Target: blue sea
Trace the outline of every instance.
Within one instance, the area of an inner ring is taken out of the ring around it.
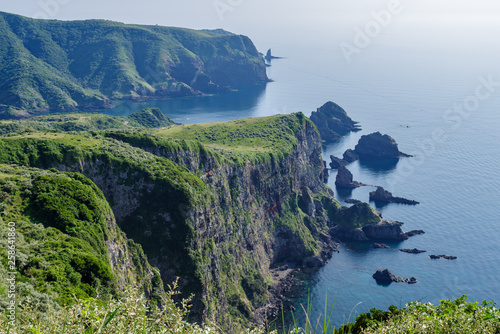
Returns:
[[[499,262],[500,212],[500,74],[498,33],[500,25],[493,20],[473,20],[395,21],[385,28],[348,60],[342,51],[342,43],[354,45],[355,25],[342,22],[327,30],[312,26],[297,34],[280,35],[281,30],[251,37],[263,53],[272,45],[274,55],[286,57],[272,61],[267,74],[273,81],[263,87],[242,87],[240,91],[205,97],[175,99],[142,103],[124,102],[105,113],[123,116],[144,107],[153,106],[161,108],[166,115],[181,123],[192,123],[291,113],[301,111],[308,115],[327,101],[333,101],[341,105],[354,120],[360,123],[362,131],[348,135],[339,142],[324,148],[324,161],[332,154],[339,156],[348,148],[353,148],[361,135],[377,131],[391,135],[398,142],[400,150],[415,157],[402,159],[395,165],[368,165],[355,162],[348,166],[357,181],[367,184],[382,186],[397,196],[418,200],[421,204],[414,206],[391,204],[378,208],[385,219],[402,221],[404,230],[423,229],[426,233],[400,243],[388,244],[393,249],[371,249],[371,244],[343,244],[327,265],[320,269],[308,283],[309,296],[312,301],[313,320],[323,312],[326,297],[329,305],[334,301],[334,322],[338,325],[374,307],[384,309],[391,305],[402,306],[411,301],[438,303],[440,299],[457,298],[466,293],[472,301],[493,300],[500,301],[500,267]],[[378,269],[388,268],[396,275],[417,278],[418,284],[394,283],[388,286],[377,285],[371,275]],[[373,187],[362,187],[349,192],[337,191],[334,184],[335,176],[334,171],[327,182],[341,202],[350,197],[367,202]],[[430,260],[429,254],[445,254],[457,256],[457,260]],[[419,248],[428,252],[418,255],[399,252],[397,248]],[[296,300],[300,319],[300,303],[307,303],[306,298]]]

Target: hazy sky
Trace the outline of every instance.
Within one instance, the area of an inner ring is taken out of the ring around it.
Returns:
[[[250,36],[258,45],[268,43],[273,38],[288,33],[302,33],[303,39],[316,30],[329,29],[340,35],[352,34],[352,29],[357,25],[361,26],[373,19],[371,13],[388,9],[393,3],[402,8],[401,13],[392,18],[401,22],[412,21],[421,23],[438,19],[456,25],[472,20],[476,22],[500,21],[500,1],[496,0],[339,0],[173,0],[17,0],[0,3],[0,10],[19,14],[30,17],[51,18],[64,20],[98,18],[130,23],[149,24],[195,28],[223,28],[230,31]]]

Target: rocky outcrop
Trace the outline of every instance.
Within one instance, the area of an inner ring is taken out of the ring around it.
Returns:
[[[418,202],[413,200],[409,200],[401,197],[395,197],[388,191],[381,187],[377,187],[377,190],[375,191],[370,192],[369,197],[371,201],[387,203],[397,203],[411,205],[416,205],[420,203]]]
[[[347,165],[348,163],[344,160],[334,156],[335,155],[330,155],[331,162],[329,164],[332,169],[338,169]]]
[[[388,158],[395,159],[403,157],[410,157],[410,155],[403,153],[399,151],[398,146],[395,140],[391,137],[387,135],[382,135],[379,131],[368,135],[364,135],[359,139],[358,143],[355,147],[354,153],[361,159],[367,159]]]
[[[386,284],[390,284],[393,282],[397,283],[402,282],[410,284],[414,284],[418,282],[417,281],[415,277],[413,277],[409,278],[409,279],[397,276],[392,273],[387,269],[382,270],[378,269],[372,276],[377,282],[377,283],[385,285]]]
[[[370,240],[378,240],[382,241],[384,240],[399,241],[408,239],[408,235],[402,231],[401,227],[403,223],[395,221],[390,221],[383,219],[377,224],[368,224],[363,227],[363,231]]]
[[[383,243],[374,243],[372,246],[372,248],[377,249],[389,249],[391,248],[387,245]]]
[[[438,259],[442,258],[450,260],[456,260],[457,258],[456,256],[444,255],[430,255],[429,257],[432,259]]]
[[[408,235],[402,231],[401,227],[404,223],[392,221],[389,221],[382,219],[378,224],[367,224],[361,227],[355,228],[350,228],[346,226],[337,225],[330,229],[330,233],[333,237],[343,241],[400,241],[408,239]]]
[[[416,248],[412,249],[399,249],[399,251],[412,254],[418,254],[426,252],[425,250],[420,250]]]
[[[425,234],[425,231],[421,230],[412,230],[408,232],[406,232],[406,234],[409,238],[410,237],[417,235]]]
[[[365,185],[356,181],[353,181],[353,176],[351,172],[345,167],[341,166],[338,170],[335,183],[336,187],[346,189],[353,189]]]
[[[335,142],[343,136],[352,131],[360,131],[360,129],[356,122],[349,117],[343,108],[332,102],[327,102],[322,107],[318,108],[316,112],[312,112],[310,118],[312,122],[316,125],[321,135],[321,139],[326,143]]]
[[[361,203],[361,201],[356,199],[348,199],[344,200],[344,202],[350,204],[354,204]]]
[[[359,159],[359,158],[355,151],[351,149],[347,149],[343,154],[343,160],[347,162],[347,163],[351,163]]]

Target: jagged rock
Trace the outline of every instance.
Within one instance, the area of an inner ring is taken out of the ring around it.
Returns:
[[[354,150],[350,149],[347,149],[343,154],[343,160],[349,163],[353,162],[359,159],[358,155],[356,154]]]
[[[347,199],[343,201],[346,203],[353,204],[361,203],[361,201],[356,199]]]
[[[349,117],[343,108],[330,101],[326,103],[315,112],[312,112],[310,119],[316,126],[320,133],[322,140],[327,143],[335,142],[343,136],[352,131],[359,131],[360,129],[356,122]]]
[[[444,255],[430,255],[430,258],[433,259],[438,259],[442,258],[450,260],[456,260],[457,258],[456,256]]]
[[[414,254],[418,254],[420,253],[427,252],[424,250],[420,250],[416,248],[412,249],[398,249],[402,252]]]
[[[369,239],[361,228],[352,229],[352,228],[345,227],[340,225],[337,225],[332,228],[331,228],[329,232],[331,236],[339,240],[344,241],[369,241]]]
[[[389,284],[393,282],[399,283],[400,282],[404,282],[409,284],[413,284],[417,283],[417,281],[415,277],[407,278],[400,277],[393,274],[387,269],[383,270],[379,269],[371,276],[378,282],[376,283],[385,284]]]
[[[375,249],[389,249],[391,248],[387,245],[383,243],[374,243],[372,247]]]
[[[415,205],[420,203],[418,202],[413,200],[409,200],[404,198],[399,197],[395,197],[388,191],[381,187],[377,187],[377,190],[375,191],[370,192],[369,196],[371,201],[390,203],[398,203],[410,205]]]
[[[412,230],[408,232],[406,232],[406,234],[409,238],[410,237],[417,235],[425,234],[425,231],[421,230]]]
[[[353,175],[346,167],[342,166],[338,169],[337,177],[336,178],[335,185],[339,188],[349,189],[353,189],[362,186],[363,184],[356,181],[353,181]]]
[[[335,155],[330,155],[331,162],[330,163],[330,167],[333,169],[339,169],[339,168],[347,165],[348,163],[344,160],[334,156]]]
[[[355,147],[355,152],[360,159],[375,158],[393,158],[410,157],[410,155],[403,153],[399,151],[398,146],[395,140],[391,137],[387,135],[382,135],[379,131],[368,135],[364,135],[359,139],[358,143]]]
[[[393,221],[388,221],[383,219],[377,224],[370,224],[363,226],[363,231],[367,237],[371,240],[392,240],[396,241],[405,240],[409,237],[402,231],[401,227],[404,223]]]

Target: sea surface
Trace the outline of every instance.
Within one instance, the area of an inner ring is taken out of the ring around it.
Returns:
[[[369,165],[356,162],[348,166],[357,181],[367,184],[382,186],[397,196],[418,200],[421,204],[414,206],[391,204],[378,208],[386,219],[402,221],[404,230],[423,229],[426,233],[400,243],[390,243],[391,249],[372,249],[370,244],[343,244],[327,265],[320,269],[307,284],[314,320],[323,312],[326,298],[329,306],[334,301],[333,318],[336,325],[372,308],[386,309],[391,305],[402,306],[411,301],[438,303],[440,299],[457,298],[466,293],[472,301],[493,300],[500,301],[500,113],[500,74],[498,33],[500,24],[489,20],[423,21],[418,20],[394,21],[348,60],[341,51],[341,42],[353,45],[356,23],[361,27],[369,19],[352,24],[342,23],[329,29],[311,27],[299,34],[278,35],[283,30],[255,36],[250,35],[262,52],[271,45],[275,54],[287,58],[273,60],[267,74],[273,81],[263,87],[243,87],[240,91],[204,97],[175,99],[140,103],[125,102],[104,113],[115,115],[126,115],[145,107],[153,106],[161,108],[166,115],[181,123],[212,122],[301,111],[308,115],[330,99],[342,106],[352,118],[360,123],[362,131],[348,135],[339,142],[324,148],[324,159],[328,161],[331,154],[339,156],[348,148],[353,148],[361,135],[377,131],[391,135],[398,142],[400,150],[415,156],[391,165]],[[388,286],[378,285],[371,276],[379,268],[388,268],[396,275],[417,278],[418,284],[394,283]],[[337,191],[334,184],[335,176],[334,171],[327,182],[341,202],[350,197],[367,202],[373,187],[362,187],[349,192]],[[457,256],[457,260],[430,260],[429,254],[445,254]],[[399,252],[398,248],[419,248],[428,252],[418,255]],[[301,318],[301,304],[308,303],[305,296],[297,301],[297,317]]]

